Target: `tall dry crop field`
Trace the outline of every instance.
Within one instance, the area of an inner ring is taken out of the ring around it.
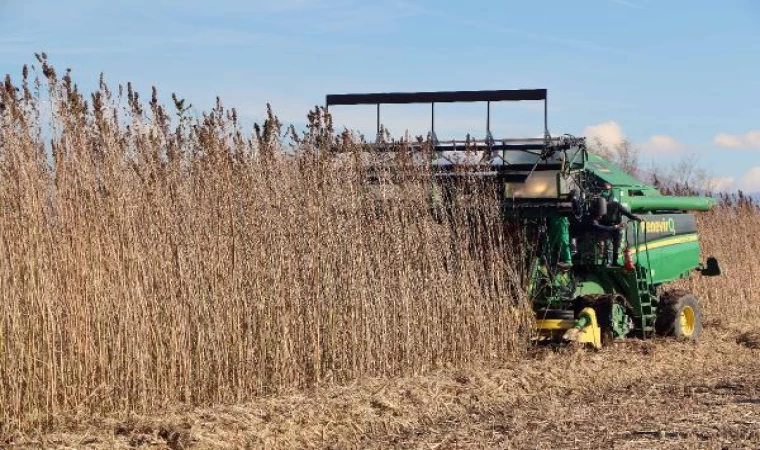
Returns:
[[[468,210],[459,207],[449,216],[435,216],[427,209],[426,172],[416,169],[417,180],[391,192],[370,187],[357,160],[360,146],[333,132],[329,115],[318,109],[310,113],[305,135],[282,129],[273,113],[250,133],[241,129],[235,110],[218,105],[198,119],[189,116],[185,102],[175,97],[169,108],[159,102],[155,90],[146,102],[129,86],[110,89],[104,81],[92,96],[78,91],[69,73],[59,76],[42,56],[35,72],[25,69],[18,83],[6,78],[0,94],[0,432],[47,425],[61,415],[158,410],[168,405],[240,402],[283,389],[342,382],[359,377],[413,374],[443,366],[500,360],[523,349],[529,323],[508,236],[499,225],[494,199],[484,194],[468,198],[473,210],[483,211],[474,221]],[[724,205],[699,217],[705,254],[718,256],[726,272],[724,277],[682,282],[703,298],[708,324],[750,325],[760,311],[758,297],[760,216],[753,205]],[[328,155],[326,143],[337,143],[346,151],[340,156]]]
[[[704,256],[715,256],[719,261],[724,274],[718,277],[703,277],[697,276],[677,284],[694,292],[703,305],[707,321],[719,326],[757,330],[757,319],[760,315],[760,205],[745,196],[723,196],[720,205],[710,211],[698,215],[698,228],[701,235],[700,242]]]
[[[521,348],[526,317],[506,241],[488,196],[480,196],[474,205],[487,212],[477,223],[464,226],[469,217],[463,209],[436,221],[425,207],[425,190],[415,183],[393,193],[393,199],[380,210],[354,159],[357,146],[332,134],[329,117],[319,110],[311,112],[309,132],[299,135],[282,129],[273,113],[250,133],[242,131],[235,111],[219,105],[199,118],[189,117],[185,103],[176,96],[170,108],[159,103],[155,90],[146,102],[129,86],[111,90],[103,80],[97,93],[81,94],[68,72],[61,77],[42,55],[35,71],[25,68],[19,82],[7,78],[0,91],[0,367],[0,428],[5,431],[46,425],[60,414],[155,410],[169,404],[237,402],[280,389],[343,381],[361,376],[382,376],[417,373],[435,367],[498,359]],[[326,142],[342,142],[347,151],[341,164],[331,163],[324,150]],[[473,244],[475,239],[489,241],[490,252]]]

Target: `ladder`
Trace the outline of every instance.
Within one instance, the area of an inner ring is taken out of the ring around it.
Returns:
[[[653,304],[653,300],[655,296],[652,290],[649,280],[649,270],[641,265],[635,264],[637,290],[640,308],[637,312],[640,316],[640,326],[643,338],[651,337],[655,330],[655,322],[656,316]]]
[[[653,302],[656,298],[656,292],[654,292],[651,281],[651,266],[646,228],[644,230],[644,240],[643,245],[646,255],[646,260],[643,262],[640,256],[641,252],[640,229],[637,223],[635,239],[636,253],[636,260],[634,265],[636,278],[637,295],[639,302],[639,311],[635,311],[639,314],[642,338],[647,338],[654,334],[655,330],[656,312]]]

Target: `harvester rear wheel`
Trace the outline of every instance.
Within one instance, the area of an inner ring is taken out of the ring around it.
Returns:
[[[679,339],[697,341],[702,331],[702,310],[698,303],[697,298],[692,294],[686,291],[680,290],[665,292],[660,299],[655,326],[657,334],[664,336],[673,336]]]

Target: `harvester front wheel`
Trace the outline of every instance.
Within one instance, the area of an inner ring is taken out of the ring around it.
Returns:
[[[657,334],[664,336],[673,336],[679,339],[683,339],[697,341],[702,331],[702,310],[698,303],[697,299],[693,294],[680,290],[667,292],[661,296],[659,304],[655,327]]]

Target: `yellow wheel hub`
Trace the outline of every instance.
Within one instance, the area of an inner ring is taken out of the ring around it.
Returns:
[[[681,311],[679,317],[679,323],[681,331],[684,336],[690,337],[694,332],[696,321],[696,315],[694,309],[690,306],[684,306]]]

